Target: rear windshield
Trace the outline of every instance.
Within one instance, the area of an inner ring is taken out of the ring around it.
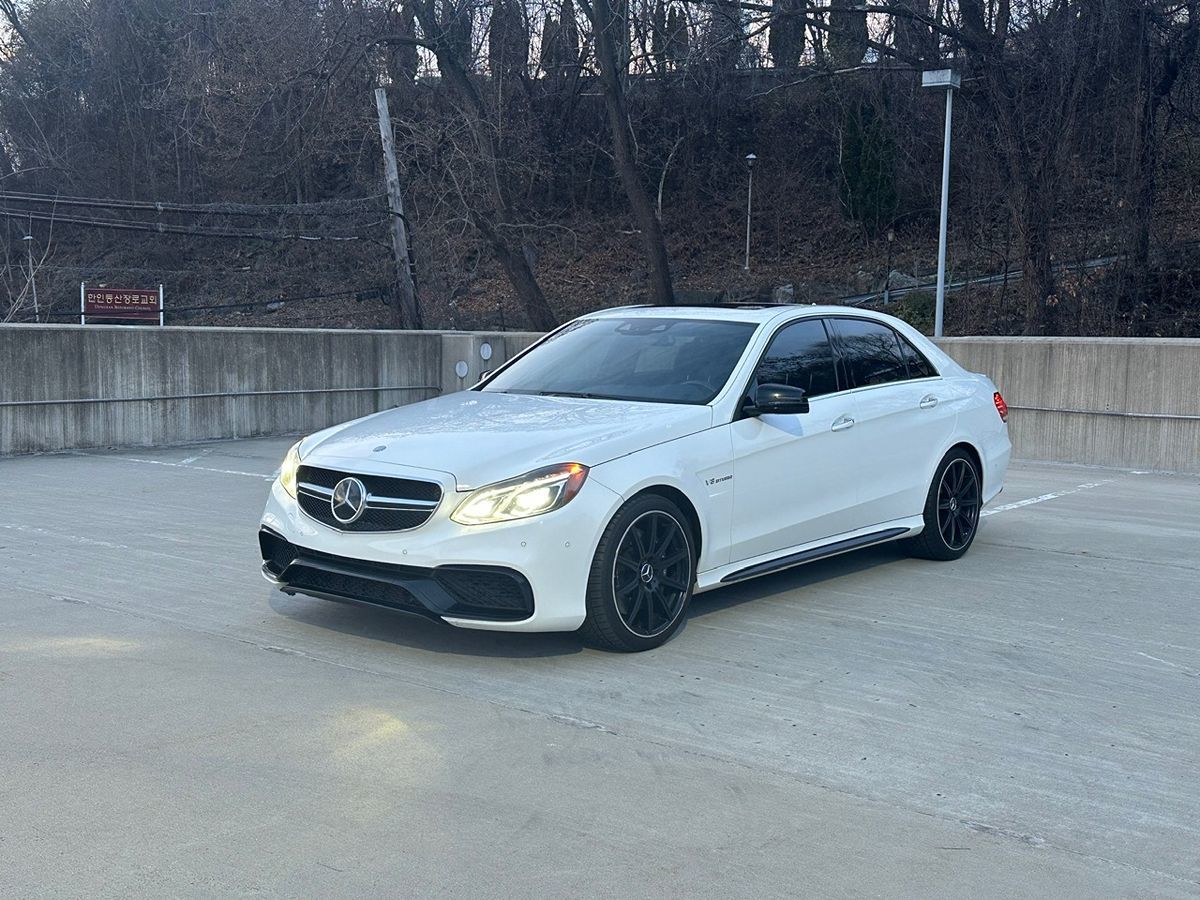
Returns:
[[[668,318],[584,318],[562,329],[488,382],[483,391],[706,405],[722,390],[757,327],[754,323]]]

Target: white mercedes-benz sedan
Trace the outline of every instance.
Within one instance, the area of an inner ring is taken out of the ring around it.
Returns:
[[[515,631],[583,631],[593,644],[633,652],[659,646],[680,629],[693,594],[867,546],[898,539],[913,557],[955,560],[967,551],[978,530],[981,507],[1001,490],[1010,455],[1004,399],[988,377],[966,371],[908,324],[886,315],[851,308],[791,305],[762,307],[633,307],[588,314],[556,330],[467,390],[382,412],[316,433],[290,448],[267,502],[259,535],[265,576],[287,593],[362,602],[425,615],[460,627]]]

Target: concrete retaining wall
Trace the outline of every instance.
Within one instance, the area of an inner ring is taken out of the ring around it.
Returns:
[[[527,333],[422,332],[220,328],[0,325],[0,455],[93,447],[155,445],[225,438],[308,432],[380,409],[463,389],[537,338]],[[990,374],[1008,400],[1015,453],[1021,457],[1134,468],[1200,472],[1200,339],[946,338],[941,346],[969,369]],[[455,373],[459,361],[468,365],[465,378]],[[481,358],[485,343],[492,349],[490,360]]]
[[[222,328],[0,325],[0,455],[94,447],[156,445],[213,439],[307,432],[386,408],[470,386],[480,375],[528,345],[536,336],[517,334]],[[454,370],[457,361],[467,362],[468,374],[460,379]],[[486,343],[493,350],[490,361],[483,361],[480,351]]]
[[[1010,429],[1016,455],[1028,458],[1152,470],[1200,472],[1200,339],[1036,338],[967,337],[942,339],[941,347],[969,370],[987,373],[999,387],[1010,407]]]

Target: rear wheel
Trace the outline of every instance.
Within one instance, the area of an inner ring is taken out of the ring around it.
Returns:
[[[924,529],[918,536],[902,542],[907,552],[914,557],[937,560],[951,560],[960,558],[970,546],[977,532],[982,501],[980,476],[973,458],[964,449],[956,449],[949,452],[939,465],[929,490],[924,510]]]
[[[681,627],[692,594],[696,561],[695,542],[685,516],[673,502],[656,495],[643,495],[630,501],[617,512],[603,534],[594,558],[587,588],[587,618],[581,632],[592,643],[610,650],[629,652],[651,649],[664,643]]]

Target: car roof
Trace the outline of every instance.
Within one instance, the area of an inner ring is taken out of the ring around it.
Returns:
[[[876,318],[880,315],[862,308],[835,305],[781,304],[759,306],[748,304],[744,306],[635,306],[611,308],[586,314],[585,318],[673,318],[715,321],[733,321],[760,324],[801,315],[845,315],[850,314]]]

